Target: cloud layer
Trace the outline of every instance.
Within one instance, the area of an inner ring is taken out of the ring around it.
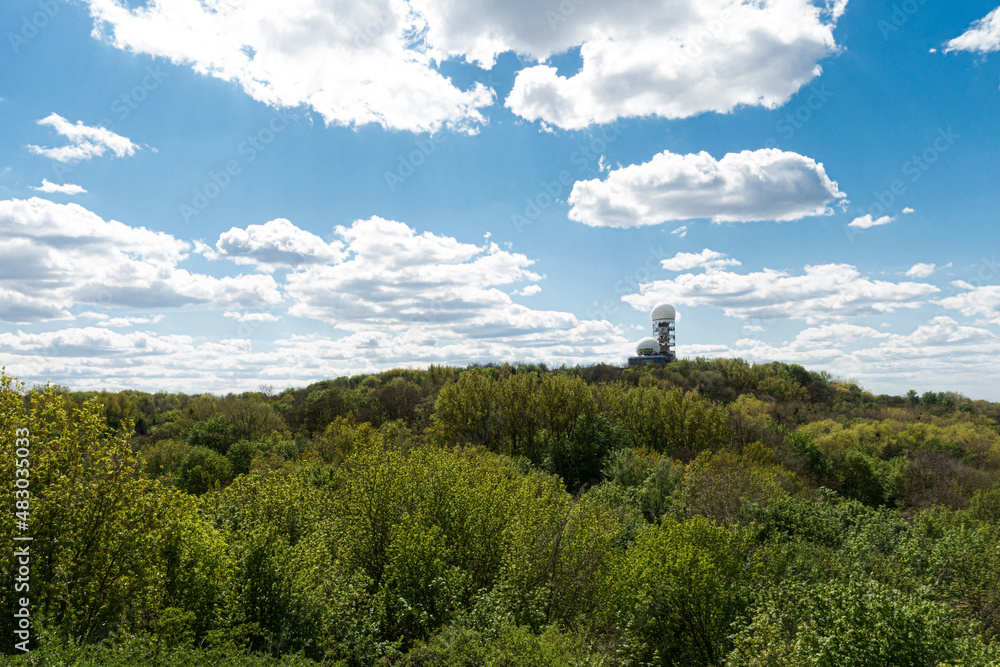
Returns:
[[[937,287],[923,283],[873,280],[862,276],[855,267],[845,264],[830,264],[805,267],[801,275],[793,275],[786,271],[768,269],[742,274],[715,268],[709,263],[702,263],[708,268],[702,273],[684,273],[672,279],[659,280],[641,285],[639,293],[623,296],[622,300],[639,310],[646,310],[663,301],[679,305],[710,306],[721,309],[726,315],[746,319],[786,318],[814,324],[849,320],[853,318],[890,313],[900,309],[914,309],[926,303],[926,297],[940,291]]]
[[[489,70],[500,53],[512,51],[538,64],[520,70],[506,104],[517,116],[570,130],[634,116],[685,117],[708,111],[729,112],[741,105],[778,107],[821,72],[819,61],[837,51],[833,31],[847,0],[836,0],[823,9],[806,0],[772,0],[750,3],[739,0],[593,0],[540,4],[531,0],[457,2],[453,0],[287,0],[278,12],[269,0],[222,3],[187,0],[155,0],[133,10],[114,0],[87,0],[98,36],[118,48],[163,57],[192,67],[196,72],[239,84],[255,100],[286,107],[309,106],[329,124],[361,125],[375,123],[394,130],[433,131],[445,126],[472,133],[485,121],[484,109],[495,103],[493,90],[479,83],[461,89],[439,71],[437,63],[451,59],[469,61]],[[579,47],[583,67],[571,77],[560,76],[545,60]]]
[[[190,66],[199,73],[239,84],[251,97],[264,103],[286,107],[310,106],[329,124],[360,125],[372,123],[395,129],[430,132],[443,126],[472,131],[485,121],[480,109],[493,103],[493,92],[480,83],[462,91],[436,70],[421,43],[420,22],[405,2],[385,0],[288,0],[279,7],[269,0],[249,0],[237,3],[200,2],[193,0],[156,0],[132,10],[113,0],[88,0],[97,35],[121,49],[150,54]]]
[[[702,218],[718,222],[742,222],[758,220],[786,221],[830,213],[828,203],[846,197],[827,175],[823,165],[808,157],[774,148],[727,154],[718,161],[706,152],[682,155],[664,151],[648,162],[612,170],[604,180],[578,181],[569,198],[571,219],[593,226],[625,228]]]
[[[167,234],[105,220],[77,204],[58,204],[39,198],[0,201],[0,235],[5,241],[0,247],[0,320],[17,323],[73,318],[69,309],[76,305],[155,308],[200,304],[217,307],[248,307],[274,304],[281,300],[274,280],[268,276],[239,276],[219,278],[190,272],[176,266],[185,256],[188,244]]]

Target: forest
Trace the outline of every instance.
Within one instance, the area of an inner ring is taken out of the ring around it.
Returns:
[[[702,358],[640,368],[509,365],[402,370],[326,380],[304,387],[226,395],[76,391],[60,386],[28,387],[0,372],[0,483],[10,502],[0,521],[5,536],[30,536],[30,578],[11,538],[0,559],[4,664],[44,665],[535,666],[1000,666],[1000,405],[947,392],[874,395],[855,382],[790,364]],[[18,615],[23,596],[30,596],[29,643],[16,647],[26,617]]]

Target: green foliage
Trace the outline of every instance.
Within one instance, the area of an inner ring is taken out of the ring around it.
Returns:
[[[188,451],[181,463],[177,478],[177,486],[190,494],[200,495],[208,491],[226,486],[233,478],[232,466],[226,457],[211,449],[205,447],[195,446]]]
[[[160,479],[172,483],[179,472],[185,458],[192,448],[186,443],[167,439],[158,441],[148,446],[141,451],[141,457],[146,460],[145,471],[150,477]]]
[[[5,374],[0,379],[0,483],[11,489],[18,473],[15,428],[30,429],[33,664],[341,664],[353,667],[381,665],[712,665],[999,664],[1000,592],[1000,407],[951,394],[876,398],[857,385],[794,365],[699,358],[643,368],[512,366],[403,370],[326,380],[301,389],[225,396],[67,391],[59,387],[27,393]],[[15,562],[0,555],[6,635],[11,638]],[[0,529],[17,534],[9,511],[0,515]]]
[[[231,423],[222,415],[215,415],[204,421],[194,424],[187,434],[187,443],[193,447],[202,447],[212,449],[220,454],[225,455],[229,447],[239,439],[239,435]]]
[[[835,582],[807,585],[789,584],[768,594],[755,609],[752,620],[735,638],[735,646],[727,664],[735,666],[835,666],[880,667],[885,665],[922,667],[947,661],[972,658],[969,662],[953,664],[992,664],[981,660],[984,649],[983,645],[971,646],[959,639],[952,613],[946,606],[903,594],[878,582],[852,580],[846,583]]]
[[[492,667],[562,667],[568,665],[579,667],[606,665],[608,657],[590,648],[585,638],[571,635],[554,626],[546,626],[539,635],[526,626],[505,625],[500,628],[485,632],[456,624],[447,626],[429,640],[411,650],[401,664],[416,667],[447,667],[488,665]]]
[[[608,614],[618,627],[629,664],[656,665],[722,665],[729,650],[729,627],[743,617],[751,601],[751,581],[757,564],[753,552],[753,535],[749,530],[724,528],[700,516],[683,522],[668,518],[644,531],[624,556],[616,570],[615,594],[609,598]]]
[[[103,408],[92,400],[70,413],[56,389],[34,390],[23,397],[11,378],[0,373],[0,483],[4,489],[14,489],[14,478],[29,479],[29,518],[32,616],[36,623],[55,629],[64,640],[108,637],[126,617],[158,603],[163,582],[156,555],[165,538],[163,526],[171,511],[172,495],[164,488],[143,478],[141,460],[133,453],[125,433],[108,429]],[[15,560],[13,549],[7,549],[0,559],[5,637],[13,638],[11,623],[13,617]],[[15,535],[13,511],[0,512],[0,527],[5,535]],[[23,443],[16,440],[17,429],[27,429],[30,457],[14,456]],[[15,466],[15,460],[29,459],[30,467]]]

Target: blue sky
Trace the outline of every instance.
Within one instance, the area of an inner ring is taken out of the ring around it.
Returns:
[[[163,0],[126,4],[109,0],[4,2],[0,75],[0,363],[30,383],[50,381],[76,388],[223,391],[300,385],[326,377],[398,367],[514,360],[558,364],[622,363],[649,328],[649,310],[661,300],[677,306],[679,354],[794,362],[855,379],[874,392],[949,390],[1000,401],[1000,281],[995,121],[1000,97],[1000,18],[995,0],[956,3],[675,0],[664,2],[573,0],[450,3],[444,0],[322,1],[216,3],[205,0]]]

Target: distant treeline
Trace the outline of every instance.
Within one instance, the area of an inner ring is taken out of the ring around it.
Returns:
[[[227,395],[73,391],[57,386],[26,391],[5,374],[0,389],[0,489],[16,488],[15,429],[30,431],[32,664],[630,665],[1000,665],[1000,405],[949,393],[874,396],[853,382],[791,364],[697,359],[627,370],[605,365],[558,369],[521,365],[403,370],[327,380],[302,388]],[[5,636],[13,637],[18,565],[9,548],[1,562]],[[17,534],[14,512],[0,514],[8,535]]]

